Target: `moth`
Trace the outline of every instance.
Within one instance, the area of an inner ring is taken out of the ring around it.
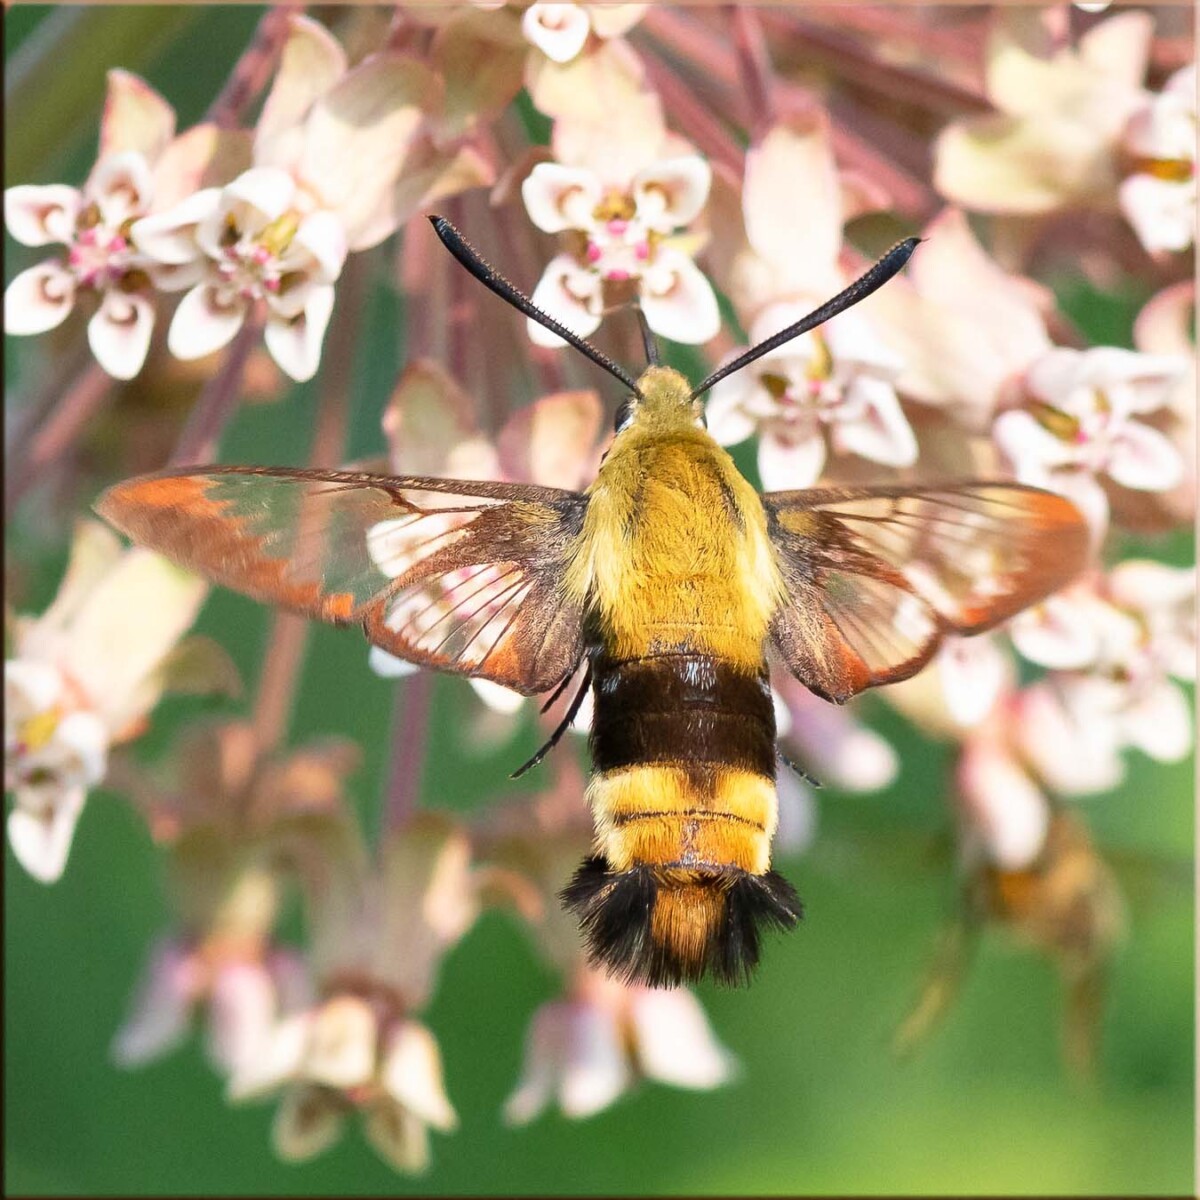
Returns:
[[[593,962],[628,980],[669,986],[710,976],[723,983],[745,982],[759,959],[762,930],[795,926],[802,912],[795,890],[770,864],[777,817],[775,720],[767,670],[771,657],[819,696],[835,703],[919,672],[946,636],[980,634],[1069,582],[1087,555],[1086,524],[1068,500],[1033,488],[993,481],[757,493],[704,428],[702,396],[715,382],[857,302],[903,268],[919,239],[903,241],[839,296],[694,386],[659,359],[643,322],[650,365],[638,379],[542,311],[482,260],[449,223],[435,216],[435,231],[461,264],[502,298],[570,343],[627,386],[613,441],[593,484],[582,493],[524,484],[237,466],[171,471],[122,482],[99,499],[97,511],[134,541],[254,599],[340,625],[359,625],[371,643],[423,667],[491,680],[528,696],[561,691],[585,667],[583,683],[546,751],[567,728],[589,686],[595,701],[590,746],[594,769],[587,796],[595,822],[595,847],[561,896],[579,920]]]

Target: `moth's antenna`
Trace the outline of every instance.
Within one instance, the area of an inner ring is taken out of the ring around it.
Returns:
[[[636,395],[641,397],[636,380],[625,370],[582,338],[536,306],[511,283],[486,262],[449,221],[433,214],[429,219],[441,241],[454,256],[472,275],[509,304],[568,342],[587,357],[624,383]]]
[[[885,284],[905,266],[916,247],[923,239],[914,236],[897,244],[863,275],[836,296],[797,322],[748,350],[738,358],[714,372],[691,392],[691,399],[696,399],[721,380],[796,337],[817,327],[859,302]]]
[[[640,305],[635,305],[638,320],[648,365],[654,367],[660,365],[660,360],[658,346],[653,332],[650,328],[644,313]]]

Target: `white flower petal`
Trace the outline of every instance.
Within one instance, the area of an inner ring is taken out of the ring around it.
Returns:
[[[353,995],[339,995],[324,1003],[316,1012],[312,1022],[308,1046],[302,1068],[305,1079],[331,1087],[344,1089],[365,1085],[374,1077],[378,1026],[374,1011],[365,1000]]]
[[[524,1125],[536,1118],[545,1108],[553,1095],[565,1044],[567,1006],[561,1002],[554,1002],[539,1007],[532,1020],[527,1035],[521,1076],[516,1087],[504,1104],[503,1114],[506,1124]]]
[[[615,1015],[607,1008],[592,1004],[571,1004],[567,1013],[563,1064],[558,1089],[560,1107],[565,1116],[574,1119],[586,1118],[611,1105],[631,1084],[632,1077]]]
[[[291,173],[275,167],[255,167],[241,174],[223,189],[220,208],[223,214],[232,215],[241,232],[255,234],[290,208],[295,198],[296,185]]]
[[[265,344],[272,357],[282,370],[296,381],[303,382],[313,377],[319,365],[323,340],[332,311],[335,293],[332,285],[321,285],[312,289],[302,314],[288,321],[273,314],[268,319],[264,333]]]
[[[707,161],[696,154],[661,161],[639,171],[633,180],[631,188],[636,204],[637,219],[648,227],[664,233],[688,224],[697,217],[704,206],[711,186],[712,172]]]
[[[46,261],[16,275],[5,290],[5,332],[14,335],[31,335],[45,332],[60,325],[75,306],[76,286],[74,275],[57,261]]]
[[[403,1106],[383,1096],[371,1104],[365,1115],[362,1128],[367,1140],[375,1150],[393,1169],[406,1174],[419,1174],[428,1168],[430,1159],[427,1127],[421,1119]]]
[[[815,421],[803,436],[798,433],[782,437],[768,427],[761,435],[757,458],[760,477],[764,490],[787,490],[811,487],[819,478],[826,459],[825,440]]]
[[[97,163],[84,189],[85,197],[98,206],[104,224],[113,229],[120,227],[125,221],[145,214],[149,210],[153,196],[153,175],[144,155],[136,151],[125,151],[103,159]]]
[[[197,968],[187,951],[173,939],[165,938],[154,947],[136,992],[130,1013],[114,1038],[110,1052],[113,1062],[122,1069],[136,1068],[166,1055],[183,1041],[189,1031],[192,1006],[196,999],[199,983]]]
[[[758,421],[746,411],[744,404],[749,386],[748,376],[738,373],[719,381],[710,392],[705,411],[708,432],[720,445],[727,446],[736,444],[752,436],[758,428]]]
[[[720,330],[720,313],[715,295],[708,279],[685,253],[669,248],[659,250],[651,267],[642,277],[640,292],[641,305],[650,328],[659,335],[687,344],[699,344],[714,338]]]
[[[993,638],[985,636],[971,638],[948,637],[938,653],[938,669],[947,708],[951,716],[960,726],[969,727],[979,724],[993,709],[1010,677],[1009,664]]]
[[[715,1038],[702,1007],[694,995],[686,989],[665,990],[637,987],[631,998],[630,1014],[640,1069],[647,1077],[681,1088],[708,1090],[728,1082],[736,1072],[736,1060]]]
[[[572,257],[566,254],[557,256],[548,264],[531,297],[533,304],[581,337],[587,337],[600,326],[601,281],[597,273],[579,267]],[[565,344],[564,340],[530,319],[526,324],[530,340],[537,345],[556,348]]]
[[[168,347],[172,355],[185,361],[202,357],[228,344],[236,335],[246,317],[248,302],[239,295],[233,295],[216,285],[205,282],[192,289],[182,298],[172,321],[168,334]]]
[[[965,804],[970,833],[978,839],[989,859],[1003,870],[1015,871],[1028,868],[1040,854],[1049,827],[1050,811],[1047,799],[1026,773],[1007,752],[986,741],[968,741],[958,767],[958,783]]]
[[[299,1086],[288,1090],[281,1101],[272,1124],[272,1145],[279,1158],[289,1162],[307,1161],[328,1149],[339,1139],[344,1121],[344,1110],[337,1095],[319,1087]]]
[[[21,185],[6,189],[4,195],[5,222],[10,234],[16,241],[29,246],[40,246],[55,243],[69,244],[73,240],[76,220],[82,204],[81,192],[77,189],[66,185]]]
[[[61,671],[47,663],[33,660],[9,659],[4,663],[4,710],[6,749],[11,751],[11,744],[18,736],[17,730],[26,720],[46,712],[56,704],[65,689]]]
[[[773,844],[773,853],[790,856],[800,856],[814,843],[818,826],[818,809],[812,789],[790,768],[782,769],[777,781],[777,823]]]
[[[118,379],[127,380],[137,375],[144,363],[150,346],[155,317],[154,302],[148,294],[137,292],[125,292],[114,288],[106,291],[99,308],[89,321],[87,329],[89,345],[95,358],[108,374]]]
[[[543,162],[536,165],[522,183],[522,196],[529,216],[534,225],[547,233],[556,233],[569,229],[590,230],[595,224],[593,213],[602,198],[602,183],[593,171],[552,162]]]
[[[248,1054],[239,1060],[232,1070],[226,1089],[227,1098],[234,1103],[263,1096],[300,1077],[304,1066],[314,1020],[313,1011],[305,1010],[279,1021],[259,1043],[254,1054]]]
[[[1185,694],[1179,686],[1164,679],[1140,697],[1137,702],[1123,712],[1122,727],[1129,742],[1153,759],[1160,762],[1179,762],[1187,756],[1192,747],[1194,734],[1193,728],[1194,722]]]
[[[1146,425],[1131,420],[1113,437],[1108,464],[1108,473],[1114,481],[1127,488],[1149,491],[1169,491],[1182,481],[1184,470],[1183,460],[1178,450],[1165,435]]]
[[[518,712],[527,698],[514,690],[484,679],[470,679],[469,683],[482,702],[494,711],[509,714]]]
[[[339,277],[348,252],[345,229],[337,216],[326,210],[319,210],[302,220],[293,239],[292,247],[301,247],[311,255],[320,270],[315,277],[317,283],[332,284]]]
[[[107,72],[107,87],[100,131],[99,161],[103,161],[122,153],[133,152],[152,164],[164,151],[175,133],[175,112],[158,92],[138,76],[126,71],[114,69]]]
[[[254,1059],[271,1033],[278,1006],[274,982],[265,967],[255,962],[233,962],[220,967],[213,982],[209,1003],[207,1050],[210,1059],[219,1072],[229,1076],[243,1063]]]
[[[1090,606],[1076,602],[1066,596],[1052,596],[1043,603],[1017,615],[1008,626],[1009,635],[1019,653],[1032,662],[1055,669],[1065,670],[1082,668],[1095,661],[1100,649],[1098,632],[1091,618]]]
[[[392,1031],[385,1048],[381,1074],[381,1084],[397,1102],[436,1129],[450,1131],[457,1126],[457,1116],[445,1093],[440,1053],[435,1039],[427,1028],[415,1021],[405,1021]]]
[[[534,3],[525,12],[522,19],[522,31],[527,40],[554,62],[565,63],[575,58],[583,48],[590,31],[590,22],[586,11],[577,3]]]
[[[916,440],[891,385],[882,380],[860,376],[847,387],[847,403],[863,405],[862,416],[853,419],[837,420],[832,424],[831,437],[838,449],[887,465],[897,467],[912,465],[916,461],[918,452]]]
[[[1196,239],[1196,184],[1194,179],[1181,182],[1161,179],[1149,174],[1139,173],[1130,176],[1121,183],[1118,193],[1120,207],[1145,250],[1151,254],[1186,250]]]
[[[402,678],[416,673],[420,668],[415,664],[391,654],[377,646],[372,646],[369,651],[368,660],[368,665],[374,673],[384,678]]]
[[[221,188],[207,188],[192,194],[169,211],[142,218],[131,227],[131,238],[137,249],[158,263],[177,265],[191,263],[204,255],[196,240],[196,230],[199,225],[217,214],[221,198]]]
[[[330,89],[346,70],[345,54],[336,39],[318,22],[298,13],[289,15],[289,29],[271,87],[255,127],[254,161],[260,165],[291,166],[298,157],[302,138],[301,123],[314,103]]]
[[[73,787],[62,792],[49,810],[34,813],[21,805],[19,792],[17,806],[10,812],[7,823],[8,838],[15,857],[25,870],[40,882],[49,884],[57,881],[64,871],[77,822],[86,798],[84,787]]]

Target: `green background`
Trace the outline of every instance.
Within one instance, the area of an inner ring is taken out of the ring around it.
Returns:
[[[1192,764],[1162,767],[1134,755],[1127,784],[1117,793],[1080,802],[1100,845],[1113,851],[1131,902],[1131,935],[1116,961],[1096,1085],[1074,1085],[1058,1060],[1059,985],[1051,963],[988,938],[955,1009],[913,1062],[895,1062],[887,1039],[913,999],[938,926],[953,901],[942,791],[948,757],[876,700],[867,711],[902,754],[901,777],[890,791],[865,797],[822,791],[818,843],[804,858],[779,864],[804,895],[808,917],[798,933],[772,944],[751,990],[700,989],[716,1033],[742,1060],[741,1079],[721,1092],[690,1094],[648,1084],[597,1118],[573,1124],[552,1113],[525,1130],[506,1130],[497,1112],[517,1079],[528,1018],[559,986],[510,918],[488,913],[447,960],[427,1020],[439,1037],[460,1131],[434,1140],[434,1168],[419,1180],[398,1176],[377,1160],[353,1129],[334,1150],[304,1167],[279,1164],[269,1151],[270,1106],[230,1109],[195,1040],[167,1060],[130,1074],[109,1065],[108,1050],[153,937],[165,927],[157,855],[140,820],[118,798],[98,791],[84,812],[65,879],[49,889],[29,880],[5,849],[5,1167],[9,1192],[77,1194],[163,1193],[786,1192],[946,1192],[1191,1193],[1193,1186],[1193,1027]],[[118,64],[142,73],[178,107],[181,125],[198,118],[249,35],[259,13],[246,9],[57,11],[23,9],[6,12],[11,85],[26,105],[8,105],[6,183],[79,181],[92,156],[104,68]],[[395,686],[370,674],[357,636],[315,629],[295,713],[292,743],[335,732],[358,739],[366,753],[350,788],[369,828],[377,825]],[[505,776],[535,746],[532,727],[492,757],[474,758],[463,744],[466,684],[438,680],[423,793],[426,804],[465,809],[522,790]],[[381,451],[378,420],[402,356],[402,306],[381,273],[372,289],[359,350],[351,456]],[[314,407],[313,387],[298,387],[282,404],[245,409],[222,447],[227,461],[302,462]],[[252,681],[266,639],[267,612],[222,592],[210,600],[197,629],[221,639]],[[66,552],[26,516],[10,529],[9,560],[27,565],[30,583],[21,604],[34,612],[53,594]],[[1093,339],[1128,345],[1130,318],[1145,295],[1106,298],[1067,288],[1068,312]],[[168,701],[143,749],[151,761],[175,728],[209,709],[194,701]],[[27,386],[40,364],[34,350],[8,343],[7,380]],[[1187,562],[1187,537],[1146,552]],[[10,274],[36,259],[9,244]]]

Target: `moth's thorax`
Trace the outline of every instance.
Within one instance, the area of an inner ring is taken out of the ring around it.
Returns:
[[[676,648],[711,653],[755,671],[761,663],[768,625],[782,592],[782,583],[768,538],[765,514],[757,493],[739,473],[730,457],[707,433],[689,420],[666,429],[637,420],[617,437],[591,489],[579,553],[567,581],[573,594],[584,597],[609,654],[622,659]]]

